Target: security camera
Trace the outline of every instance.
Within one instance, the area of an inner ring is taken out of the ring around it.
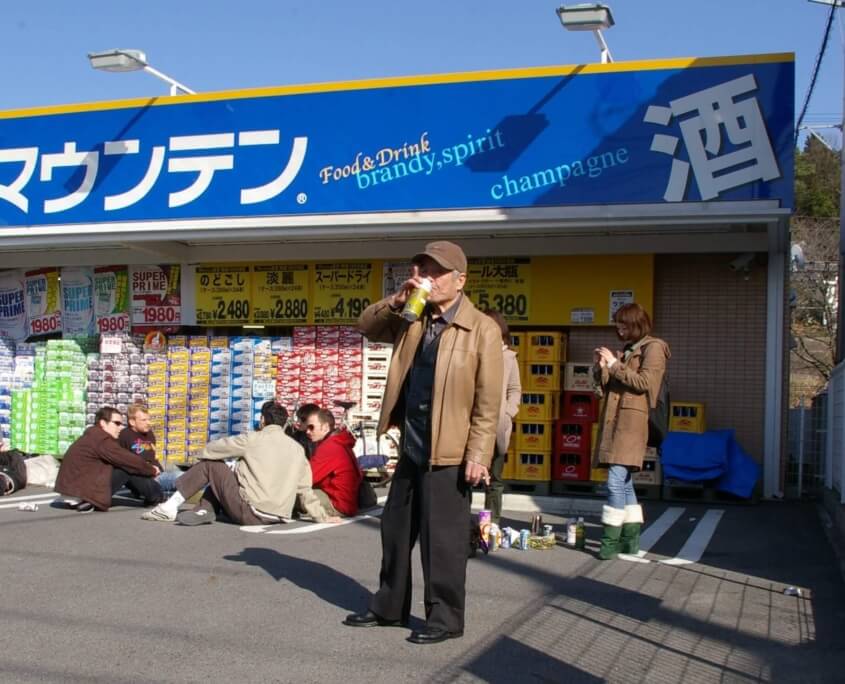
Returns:
[[[744,253],[738,256],[729,263],[731,270],[735,272],[743,271],[748,272],[750,269],[755,259],[755,254],[750,252]]]

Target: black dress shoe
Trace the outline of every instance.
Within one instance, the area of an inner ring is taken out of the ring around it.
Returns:
[[[350,614],[344,619],[343,624],[348,626],[359,627],[390,626],[406,626],[408,622],[401,620],[386,620],[375,614],[371,611],[359,614]]]
[[[422,630],[414,632],[408,639],[409,642],[417,644],[433,644],[442,642],[448,639],[458,638],[463,636],[463,630],[452,632],[440,628],[430,627]]]

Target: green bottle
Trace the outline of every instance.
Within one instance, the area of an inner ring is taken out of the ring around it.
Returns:
[[[576,532],[575,549],[585,549],[585,530],[584,521],[583,517],[578,517],[576,525]]]

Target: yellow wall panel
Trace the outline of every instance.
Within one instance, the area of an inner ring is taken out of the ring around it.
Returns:
[[[649,313],[653,315],[654,281],[654,256],[650,255],[591,255],[532,257],[531,262],[532,293],[529,325],[565,326],[579,325],[571,321],[571,310],[576,309],[593,309],[594,321],[582,325],[609,325],[610,300],[611,290],[633,290],[635,301],[643,306]]]

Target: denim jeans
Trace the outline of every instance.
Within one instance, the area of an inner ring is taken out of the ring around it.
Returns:
[[[608,472],[608,477],[607,486],[609,494],[608,497],[608,505],[613,508],[618,509],[624,509],[626,505],[636,505],[637,501],[632,478],[632,474],[628,467],[623,465],[610,465]]]

